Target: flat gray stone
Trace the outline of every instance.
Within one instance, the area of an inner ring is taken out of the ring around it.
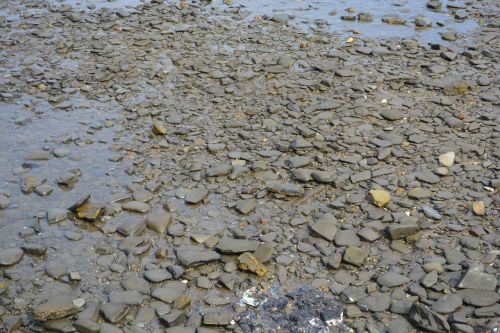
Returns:
[[[137,201],[129,201],[122,204],[122,209],[133,212],[140,213],[147,213],[150,209],[151,208],[149,204],[143,202]]]
[[[164,233],[170,224],[171,222],[171,213],[164,211],[156,211],[158,212],[153,212],[148,215],[146,219],[146,224],[148,228],[159,233]]]
[[[218,325],[216,326],[229,325],[234,318],[234,314],[230,311],[226,311],[223,310],[219,311],[212,311],[208,312],[203,315],[203,324],[208,325]]]
[[[447,314],[452,313],[458,309],[463,303],[462,298],[454,294],[447,294],[442,296],[437,300],[437,301],[432,304],[431,309],[431,310],[440,314]]]
[[[259,241],[254,241],[242,239],[226,238],[220,239],[216,247],[219,252],[227,254],[238,254],[246,252],[254,252],[259,245]]]
[[[215,251],[209,250],[203,247],[197,247],[187,245],[189,246],[182,246],[176,249],[177,258],[183,266],[189,267],[193,267],[208,263],[214,261],[221,259],[221,255]]]
[[[23,250],[18,248],[6,248],[8,249],[4,249],[0,250],[0,266],[8,266],[16,264],[23,258],[23,254],[24,254]]]
[[[186,288],[186,284],[178,281],[170,281],[165,283],[162,287],[154,289],[152,293],[153,297],[162,301],[169,304],[173,303],[174,300],[185,292]]]
[[[187,192],[184,201],[189,204],[196,204],[202,201],[208,194],[208,190],[203,187],[193,188],[192,190]]]
[[[374,312],[380,312],[385,311],[389,309],[390,305],[391,298],[389,294],[375,294],[364,298],[358,301],[358,305],[361,310],[369,311]]]
[[[247,214],[249,213],[257,207],[258,203],[256,199],[246,199],[244,200],[240,200],[236,206],[236,210],[242,214]]]
[[[331,214],[325,214],[321,216],[311,228],[315,233],[329,241],[333,241],[338,230],[336,226],[337,222],[336,217]]]
[[[398,286],[403,285],[410,282],[409,278],[403,275],[397,273],[391,272],[387,272],[383,274],[377,279],[378,284],[382,286],[384,286],[390,288]]]
[[[73,299],[68,295],[53,295],[48,297],[46,301],[34,307],[34,315],[35,319],[42,321],[57,319],[63,318],[76,313],[77,308],[73,305]]]
[[[477,263],[472,265],[466,272],[463,276],[459,284],[458,283],[458,288],[467,289],[478,289],[492,291],[496,290],[497,283],[497,279],[495,275],[489,274],[484,272],[484,268],[481,264]]]

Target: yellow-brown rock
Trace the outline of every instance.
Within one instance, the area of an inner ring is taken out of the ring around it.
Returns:
[[[255,274],[260,277],[264,276],[268,274],[268,270],[263,264],[259,262],[255,256],[250,253],[246,252],[242,254],[237,258],[237,262],[238,266],[241,270],[253,272]]]
[[[378,189],[374,189],[369,191],[369,193],[371,200],[375,205],[379,207],[383,207],[390,202],[391,197],[388,191]]]

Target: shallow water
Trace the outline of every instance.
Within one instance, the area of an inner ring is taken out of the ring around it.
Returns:
[[[235,0],[232,6],[238,6],[251,12],[251,17],[258,15],[265,15],[272,16],[280,14],[285,14],[295,17],[292,21],[303,27],[309,25],[313,22],[323,21],[329,31],[336,32],[355,30],[365,36],[377,38],[404,37],[414,37],[424,42],[432,42],[441,41],[440,32],[451,30],[462,32],[471,31],[477,27],[477,23],[472,19],[461,21],[456,20],[453,14],[446,5],[450,3],[458,4],[454,1],[443,1],[441,11],[433,11],[427,8],[425,0],[407,1],[363,0],[335,1],[313,0],[276,0],[272,1],[262,0],[247,1]],[[375,19],[371,22],[347,21],[340,19],[344,15],[356,15],[361,12],[371,14]],[[394,25],[383,23],[381,18],[387,14],[397,14],[408,21],[405,25]],[[433,20],[433,26],[428,28],[415,28],[414,18],[419,15],[423,15]],[[352,13],[347,12],[346,8],[355,8]],[[218,0],[215,4],[222,6],[222,1]],[[445,25],[438,27],[438,23]]]
[[[287,22],[305,29],[314,28],[326,29],[332,32],[360,33],[362,36],[375,38],[410,37],[416,38],[424,43],[437,42],[442,42],[440,33],[451,30],[464,33],[472,31],[477,27],[477,23],[474,19],[458,20],[454,19],[454,11],[447,7],[448,4],[461,4],[457,1],[442,1],[442,8],[437,11],[426,8],[427,0],[417,0],[413,1],[405,0],[396,1],[374,0],[344,0],[336,1],[314,0],[255,0],[251,1],[241,0],[233,0],[230,5],[225,4],[223,0],[216,0],[210,3],[201,1],[201,5],[208,5],[219,10],[239,8],[248,12],[248,20],[253,20],[264,15],[271,17],[285,15],[289,16]],[[129,9],[148,1],[140,0],[117,0],[113,1],[99,0],[49,0],[53,4],[67,4],[86,11],[89,7],[97,10],[102,8],[117,9]],[[368,13],[374,16],[373,22],[345,21],[340,18],[344,15],[355,15],[359,13]],[[393,25],[382,22],[382,17],[387,14],[397,14],[408,21],[405,25]],[[423,15],[433,21],[432,27],[422,28],[414,26],[414,18],[419,15]],[[355,9],[351,12],[346,12],[347,8]],[[178,3],[173,1],[166,1],[170,3]]]

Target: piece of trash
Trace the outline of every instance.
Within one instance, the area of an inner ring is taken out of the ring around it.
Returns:
[[[343,322],[343,305],[338,298],[329,293],[310,286],[304,286],[287,293],[281,289],[270,295],[269,290],[260,290],[256,288],[249,289],[243,294],[242,302],[251,306],[247,310],[240,313],[236,319],[242,331],[246,333],[267,331],[289,333],[324,333],[329,332],[330,327],[340,326]]]
[[[249,289],[248,289],[243,292],[243,296],[241,298],[241,302],[248,305],[255,307],[257,307],[261,304],[268,300],[267,299],[262,292],[258,292],[257,287],[253,287]]]
[[[246,304],[255,307],[257,307],[260,303],[257,299],[253,297],[256,291],[256,288],[254,287],[244,291],[241,301]]]

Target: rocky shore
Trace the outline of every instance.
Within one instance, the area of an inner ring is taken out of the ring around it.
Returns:
[[[331,32],[322,21],[308,22],[309,29],[295,26],[287,15],[256,15],[228,2],[216,6],[206,2],[165,2],[156,0],[128,8],[87,8],[37,0],[4,0],[0,5],[0,312],[0,332],[161,333],[258,332],[497,332],[500,327],[500,173],[499,3],[488,0],[429,2],[426,7],[457,20],[474,19],[478,28],[470,32],[444,31],[438,41],[428,42],[415,38],[376,38],[351,32]],[[411,23],[395,12],[380,22],[432,29],[437,24],[420,12]],[[347,21],[373,21],[373,13],[347,6],[343,13],[329,13]]]

